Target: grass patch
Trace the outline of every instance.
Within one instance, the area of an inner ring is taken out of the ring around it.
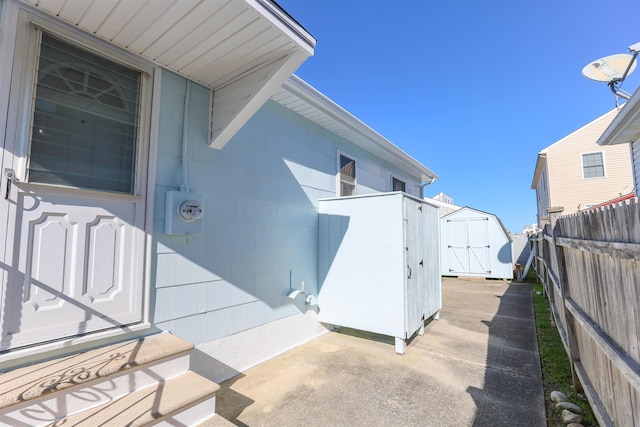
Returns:
[[[565,393],[571,402],[580,406],[584,411],[582,425],[592,427],[598,426],[588,401],[581,395],[575,392],[572,385],[570,363],[558,331],[552,320],[549,300],[542,295],[543,291],[542,285],[538,283],[535,272],[530,270],[525,280],[533,285],[533,296],[537,333],[541,364],[547,417],[547,426],[552,427],[563,427],[561,412],[556,410],[554,404],[549,397],[551,392],[555,390]]]

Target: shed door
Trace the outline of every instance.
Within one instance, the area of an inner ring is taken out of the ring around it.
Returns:
[[[3,262],[6,268],[2,292],[2,350],[118,327],[142,320],[144,245],[146,162],[141,145],[140,107],[142,74],[53,37],[40,32],[33,101],[24,101],[32,113],[26,141],[7,142],[3,164],[15,169],[19,181],[13,183],[1,204],[8,214],[9,229]]]
[[[469,262],[469,272],[472,273],[482,274],[491,272],[489,252],[490,252],[490,246],[488,232],[488,218],[475,218],[467,220],[468,240]]]
[[[448,250],[449,274],[483,274],[490,273],[490,256],[489,258],[490,247],[488,239],[488,219],[484,218],[465,218],[461,219],[451,219],[447,220],[447,226],[449,239]]]
[[[426,257],[426,217],[422,204],[408,198],[404,198],[404,216],[405,268],[405,332],[409,335],[422,326],[427,288],[427,276],[425,267]]]

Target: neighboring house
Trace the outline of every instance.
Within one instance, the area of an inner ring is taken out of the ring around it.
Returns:
[[[2,338],[0,360],[3,369],[95,346],[166,331],[197,345],[190,366],[210,379],[220,381],[328,331],[318,320],[315,307],[286,297],[287,291],[304,283],[307,294],[318,294],[318,199],[401,190],[418,198],[424,183],[434,181],[438,176],[292,73],[314,50],[315,40],[272,0],[190,1],[83,2],[67,8],[65,2],[4,0],[2,4],[0,50],[2,139],[0,218],[3,244],[0,248]]]
[[[632,162],[634,187],[637,195],[640,185],[640,87],[624,105],[617,116],[606,129],[597,141],[597,144],[605,147],[619,145],[620,148],[630,154],[631,162]]]
[[[633,183],[632,170],[627,147],[602,147],[595,143],[619,112],[616,108],[542,150],[538,154],[531,187],[536,190],[538,225],[543,227],[548,207],[563,207],[563,214],[571,214],[591,207],[633,191]]]
[[[440,218],[441,224],[441,266],[442,274],[448,276],[458,276],[484,278],[507,279],[513,279],[513,264],[512,241],[508,231],[497,216],[468,207],[464,207]]]
[[[440,217],[444,216],[457,210],[462,208],[454,204],[454,199],[450,196],[442,192],[432,198],[425,198],[428,202],[438,207]]]

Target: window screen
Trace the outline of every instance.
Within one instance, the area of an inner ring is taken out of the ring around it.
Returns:
[[[584,178],[604,177],[604,168],[603,157],[601,151],[596,153],[582,154],[583,174]]]
[[[356,182],[355,179],[356,178],[355,171],[355,160],[349,158],[343,155],[340,155],[340,196],[348,196],[355,195]]]
[[[34,103],[29,166],[29,181],[33,182],[126,193],[134,193],[136,152],[138,128],[141,73],[86,51],[43,33],[41,43]]]

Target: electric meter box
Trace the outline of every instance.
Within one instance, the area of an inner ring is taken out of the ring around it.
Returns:
[[[174,235],[197,235],[202,233],[202,218],[204,214],[203,201],[203,194],[194,192],[184,191],[170,191],[166,193],[165,226],[165,234]]]

